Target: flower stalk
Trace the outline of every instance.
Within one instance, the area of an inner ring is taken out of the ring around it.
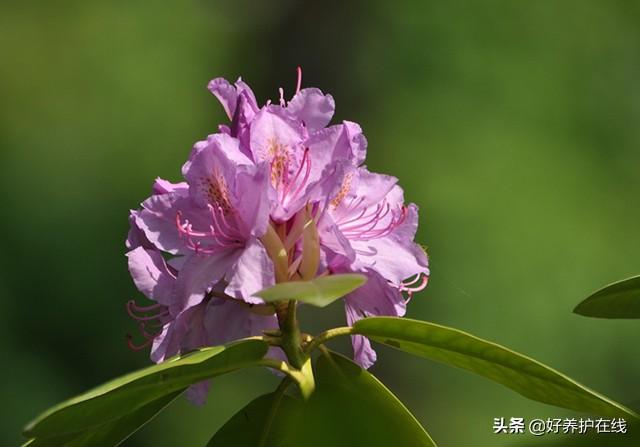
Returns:
[[[291,365],[298,369],[302,369],[308,357],[302,349],[302,339],[296,315],[297,305],[296,301],[290,300],[277,307],[277,314],[281,332],[281,347],[287,356]]]

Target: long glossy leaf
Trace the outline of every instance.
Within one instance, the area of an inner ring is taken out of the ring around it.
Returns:
[[[248,339],[224,346],[205,348],[129,374],[113,380],[56,406],[46,411],[27,426],[24,435],[29,438],[43,438],[73,434],[93,427],[97,427],[120,418],[123,412],[138,410],[157,400],[182,390],[190,385],[215,376],[241,368],[255,365],[263,358],[268,348],[267,342],[257,339]]]
[[[318,358],[315,372],[318,388],[307,402],[284,395],[273,393],[256,399],[231,418],[211,440],[207,447],[246,446],[277,447],[378,446],[396,446],[431,447],[435,445],[427,433],[401,402],[372,375],[349,360],[335,353]]]
[[[179,395],[183,392],[179,391],[156,400],[130,413],[125,407],[122,411],[122,415],[120,418],[74,433],[57,436],[33,439],[27,445],[30,447],[83,447],[87,446],[96,447],[112,447],[120,444],[153,418],[158,413]]]
[[[260,447],[283,447],[287,445],[292,446],[296,444],[288,444],[287,437],[292,436],[287,431],[287,422],[299,412],[303,410],[304,406],[302,402],[282,393],[271,393],[258,397],[233,416],[213,437],[206,446],[209,447],[247,446]]]
[[[295,300],[319,307],[324,307],[351,292],[361,286],[366,282],[366,276],[358,274],[336,274],[318,278],[310,281],[297,281],[280,283],[255,294],[268,302],[287,300]]]
[[[577,306],[574,310],[575,313],[585,316],[601,318],[622,319],[635,319],[640,318],[640,275],[613,283],[595,292]]]
[[[557,406],[604,416],[639,417],[633,411],[578,383],[566,376],[538,362],[499,345],[455,329],[431,323],[401,318],[376,317],[361,319],[353,325],[354,331],[376,341],[410,353],[473,372],[506,386],[531,399]]]
[[[316,366],[317,389],[309,401],[304,418],[308,437],[314,437],[313,446],[398,446],[431,447],[436,445],[426,431],[404,405],[374,376],[350,360],[336,353],[319,356]]]

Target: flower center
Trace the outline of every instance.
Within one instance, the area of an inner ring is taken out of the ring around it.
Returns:
[[[274,264],[276,279],[278,283],[293,280],[309,280],[315,278],[320,262],[320,252],[318,231],[316,226],[317,210],[312,205],[307,205],[287,222],[278,224],[274,222],[269,224],[267,231],[261,240]]]
[[[217,167],[216,167],[212,176],[200,178],[200,183],[201,189],[211,204],[222,209],[226,213],[230,213],[232,209],[229,198],[228,188],[224,178]]]

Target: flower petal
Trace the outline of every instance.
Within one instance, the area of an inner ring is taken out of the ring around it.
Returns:
[[[245,247],[241,255],[236,262],[227,275],[228,285],[225,291],[229,295],[253,304],[261,304],[265,302],[260,298],[252,296],[257,292],[275,284],[274,277],[274,268],[273,263],[261,242],[256,239],[252,239]]]
[[[143,231],[145,236],[154,247],[172,254],[190,253],[185,240],[178,231],[176,223],[176,217],[178,213],[195,226],[207,228],[206,214],[196,207],[186,191],[179,190],[171,193],[151,196],[142,203],[143,209],[134,216],[135,224]]]
[[[180,311],[183,311],[199,304],[204,298],[208,289],[220,281],[242,253],[242,250],[234,249],[228,249],[213,253],[207,256],[202,256],[198,254],[193,254],[186,260],[181,269],[176,282],[176,299],[179,304]]]
[[[354,159],[354,164],[357,166],[361,165],[365,160],[367,147],[367,140],[363,133],[359,124],[349,121],[343,121],[347,134],[349,143]]]
[[[160,252],[156,250],[148,250],[142,247],[139,247],[127,253],[129,270],[133,280],[139,291],[149,298],[168,307],[171,304],[173,296],[173,289],[175,282],[175,278],[169,270]]]
[[[334,113],[335,107],[335,103],[333,98],[330,94],[325,95],[318,88],[306,88],[297,93],[288,104],[287,108],[287,112],[297,119],[302,120],[307,128],[314,131],[324,128],[330,121]]]
[[[366,370],[373,365],[377,359],[376,351],[372,347],[369,339],[361,335],[353,335],[351,338],[354,355],[354,361]],[[360,318],[357,313],[357,309],[349,304],[348,302],[345,302],[345,308],[348,326],[352,326]]]
[[[174,183],[163,179],[158,176],[154,182],[152,190],[154,195],[157,194],[162,194],[171,193],[180,190],[184,191],[188,188],[188,184],[186,182]]]
[[[406,303],[398,289],[390,285],[387,281],[374,271],[364,271],[368,281],[362,286],[349,294],[345,298],[345,308],[348,324],[352,325],[357,320],[371,316],[403,316],[406,310]],[[362,336],[352,336],[352,343],[354,351],[354,358],[364,369],[369,367],[376,361],[376,355],[370,344],[369,340]]]
[[[355,241],[351,242],[357,254],[357,265],[366,267],[376,271],[388,281],[398,286],[402,281],[419,274],[429,274],[428,259],[423,249],[417,244],[413,240],[417,226],[417,207],[410,205],[407,209],[405,220],[387,236],[366,241]]]

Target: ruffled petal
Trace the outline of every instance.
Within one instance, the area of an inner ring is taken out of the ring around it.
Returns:
[[[263,164],[258,167],[254,172],[243,172],[239,173],[236,179],[236,190],[234,195],[237,199],[235,202],[234,207],[241,219],[237,222],[240,227],[240,232],[248,237],[260,237],[264,235],[267,229],[269,222],[269,214],[274,192],[269,182],[269,170],[267,165]]]
[[[185,182],[173,183],[167,180],[157,177],[153,184],[152,191],[154,195],[159,194],[165,194],[170,193],[181,190],[186,191],[189,185]]]
[[[202,302],[208,290],[222,279],[227,271],[232,267],[242,253],[242,250],[234,249],[220,251],[206,256],[195,254],[190,255],[183,265],[176,282],[176,300],[181,311],[188,309],[197,305]]]
[[[359,124],[349,121],[344,121],[343,123],[345,127],[350,147],[353,155],[354,165],[358,166],[362,164],[366,158],[367,140],[363,133]]]
[[[168,268],[162,255],[157,250],[148,250],[142,247],[139,247],[127,253],[129,270],[137,289],[147,297],[160,303],[166,306],[170,306],[174,297],[173,293],[173,289],[175,282],[175,278]]]
[[[375,272],[371,271],[362,272],[367,276],[367,282],[362,286],[349,294],[345,298],[345,308],[348,324],[353,325],[357,320],[371,316],[403,316],[406,310],[406,303],[398,289],[392,286],[383,278]],[[362,336],[352,336],[352,342],[354,353],[354,360],[364,368],[370,367],[376,361],[376,355],[367,338]]]
[[[204,335],[202,324],[193,324],[202,320],[203,306],[196,306],[179,313],[174,319],[164,325],[161,333],[154,338],[151,351],[151,360],[158,363],[189,349],[193,349],[195,346],[185,347],[187,339],[193,340],[198,337],[197,331]]]
[[[413,240],[417,226],[417,207],[411,205],[407,207],[405,220],[391,233],[387,236],[366,241],[352,241],[352,245],[357,252],[357,266],[366,267],[376,271],[388,281],[396,285],[400,285],[405,280],[419,274],[429,275],[428,259],[424,250],[417,244]]]
[[[130,228],[125,243],[126,248],[130,250],[137,248],[137,247],[152,248],[153,246],[146,236],[144,232],[138,225],[136,221],[139,211],[135,210],[130,210],[129,221]]]
[[[187,241],[178,231],[176,219],[179,212],[183,219],[187,220],[195,226],[201,228],[207,228],[209,224],[205,213],[193,203],[186,191],[181,190],[165,194],[151,196],[142,203],[143,208],[134,216],[135,224],[143,233],[153,247],[172,254],[183,254],[191,252],[187,245]]]
[[[225,291],[228,295],[235,297],[249,303],[256,304],[260,304],[264,302],[261,298],[253,296],[255,293],[274,284],[274,268],[273,263],[261,242],[256,239],[252,239],[245,247],[243,252],[227,275],[228,286]]]
[[[236,88],[229,83],[225,78],[217,78],[210,81],[207,88],[213,93],[220,102],[229,118],[231,120],[235,112],[238,94]]]
[[[361,335],[355,335],[351,337],[354,359],[354,361],[362,367],[366,369],[370,368],[377,360],[377,356],[376,352],[372,347],[369,339]],[[356,308],[345,301],[345,307],[347,323],[351,327],[356,321],[360,319]]]
[[[324,128],[330,122],[335,110],[335,103],[333,98],[330,94],[325,95],[318,88],[306,88],[297,93],[288,104],[287,108],[287,112],[295,118],[303,121],[305,125],[309,130],[314,131]]]

